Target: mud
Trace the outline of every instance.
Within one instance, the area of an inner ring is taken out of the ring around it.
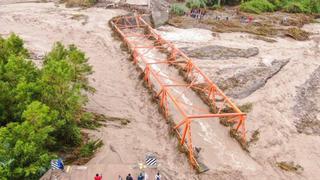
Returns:
[[[52,3],[18,3],[20,4],[0,5],[0,31],[1,35],[7,36],[10,32],[14,32],[23,38],[26,46],[34,55],[34,57],[42,57],[49,51],[54,42],[61,41],[65,44],[69,44],[73,43],[85,52],[95,72],[90,78],[90,83],[97,91],[94,95],[90,95],[90,98],[87,110],[103,114],[107,116],[129,119],[130,123],[121,128],[115,127],[120,125],[107,122],[107,127],[103,127],[98,131],[90,131],[92,136],[103,139],[104,146],[96,153],[95,157],[86,164],[86,168],[72,168],[73,177],[78,180],[89,179],[94,176],[95,173],[100,172],[106,175],[111,172],[118,173],[122,172],[123,176],[130,171],[134,174],[139,169],[133,169],[140,162],[144,162],[146,153],[151,152],[155,153],[158,158],[159,168],[161,172],[165,173],[166,169],[170,169],[167,174],[178,179],[192,179],[197,176],[190,167],[186,157],[177,151],[177,140],[169,136],[168,127],[162,116],[158,111],[157,106],[150,101],[150,97],[141,82],[135,69],[127,59],[128,55],[123,52],[120,48],[120,42],[113,39],[112,32],[107,23],[112,17],[127,13],[123,10],[94,8],[85,9],[73,8],[66,8],[62,5],[57,6]],[[75,16],[86,17],[87,22],[82,24],[83,20],[74,19]]]
[[[215,118],[199,119],[193,119],[191,126],[192,128],[192,135],[191,139],[193,146],[202,150],[198,154],[201,163],[204,163],[210,170],[205,176],[211,175],[211,177],[223,178],[222,174],[216,174],[211,172],[218,171],[225,171],[238,170],[233,174],[238,174],[239,171],[247,177],[263,177],[264,174],[259,165],[244,151],[241,148],[236,141],[229,136],[228,129],[219,124],[219,119]],[[210,112],[209,108],[192,89],[184,86],[173,86],[171,87],[167,87],[168,92],[173,96],[176,102],[180,104],[186,114],[190,115],[209,114]],[[179,75],[179,70],[176,68],[167,64],[151,64],[150,69],[159,75],[159,81],[169,85],[178,84],[184,84],[184,78]],[[145,61],[149,63],[161,61],[167,57],[167,54],[155,48],[151,49],[145,48],[139,48],[137,51],[144,56],[143,60],[138,57],[138,66],[143,70],[146,66]],[[168,102],[169,116],[172,118],[175,125],[184,120],[183,114],[179,112],[170,98],[168,98]],[[154,42],[145,37],[137,36],[139,37],[128,37],[129,41],[137,42],[131,48],[136,46],[141,47],[147,46],[152,44]],[[153,75],[150,75],[150,81],[155,92],[160,92],[161,88],[155,79]],[[124,34],[143,34],[142,30],[133,29],[123,30]],[[195,85],[204,81],[200,78],[194,81]],[[182,134],[184,126],[177,130],[179,130]]]
[[[236,70],[237,68],[227,70],[223,70],[216,72],[219,74],[223,74],[230,73],[227,71],[236,71],[232,76],[226,79],[218,79],[217,82],[220,88],[224,90],[227,94],[228,95],[234,98],[243,98],[247,97],[265,85],[268,81],[270,79],[274,76],[279,72],[280,72],[283,67],[288,64],[289,60],[284,60],[282,61],[273,61],[270,65],[272,66],[268,66],[264,64],[260,64],[256,67],[248,69],[245,69],[237,71]]]
[[[259,15],[255,14],[251,14],[240,12],[237,8],[233,7],[229,7],[222,11],[216,11],[208,10],[207,14],[201,19],[195,19],[188,16],[173,16],[169,19],[168,23],[173,26],[180,28],[201,28],[210,30],[214,32],[225,33],[235,32],[239,32],[248,33],[260,36],[271,37],[280,37],[287,36],[297,40],[302,41],[308,40],[310,33],[300,28],[305,24],[311,23],[315,17],[301,14],[292,14],[280,12],[270,13],[263,13]],[[243,17],[250,17],[253,19],[251,23],[247,20],[242,20]]]
[[[181,29],[168,26],[162,27],[158,29],[159,33],[167,40],[174,42],[178,47],[182,48],[191,49],[217,45],[232,48],[246,49],[256,47],[260,50],[258,55],[247,58],[239,57],[233,57],[228,59],[216,60],[209,58],[193,58],[197,65],[215,82],[225,89],[228,94],[234,96],[234,100],[237,104],[252,103],[252,109],[248,114],[247,125],[249,138],[252,134],[253,139],[249,147],[250,156],[260,165],[269,177],[265,179],[315,179],[320,173],[316,170],[320,167],[317,161],[320,161],[320,149],[317,144],[320,142],[320,136],[316,132],[317,126],[309,125],[315,128],[310,131],[312,134],[299,133],[296,127],[305,113],[309,113],[310,118],[318,117],[319,100],[317,100],[319,89],[318,84],[319,80],[317,76],[320,63],[318,59],[320,48],[319,43],[320,31],[320,24],[307,24],[302,29],[313,33],[307,41],[300,42],[287,38],[273,38],[276,42],[269,42],[262,40],[252,38],[252,35],[244,33],[216,33],[213,37],[211,31],[207,30],[194,28],[190,29]],[[292,169],[300,169],[297,171],[288,171],[277,165],[279,162],[289,162],[294,165]],[[248,177],[240,173],[235,176],[225,178],[254,179],[253,177]],[[212,170],[207,173],[214,173]]]
[[[320,100],[320,65],[310,76],[310,78],[299,88],[297,96],[297,103],[294,108],[295,108],[297,117],[299,118],[296,122],[296,127],[299,133],[303,133],[309,135],[320,135],[320,108],[319,104]]]
[[[120,42],[114,40],[108,22],[112,17],[127,13],[123,10],[91,8],[87,9],[68,9],[61,5],[57,6],[52,3],[24,3],[5,5],[1,0],[0,13],[0,34],[5,36],[12,32],[16,33],[26,40],[26,46],[34,55],[34,59],[41,65],[40,59],[48,52],[55,41],[61,41],[65,44],[73,43],[86,52],[95,71],[90,80],[91,84],[97,89],[97,93],[91,96],[87,108],[92,111],[114,117],[129,119],[130,123],[125,126],[111,123],[97,132],[91,132],[91,136],[102,139],[104,144],[94,158],[83,167],[73,167],[71,179],[84,180],[91,179],[96,172],[112,173],[111,178],[115,178],[120,173],[137,172],[137,162],[143,162],[146,154],[151,151],[158,156],[161,172],[171,179],[180,180],[199,179],[203,180],[224,179],[319,179],[320,137],[316,129],[312,129],[311,134],[299,133],[297,127],[306,113],[318,120],[319,92],[316,76],[320,66],[319,55],[320,24],[305,25],[302,29],[312,33],[307,41],[299,42],[292,39],[275,37],[276,42],[271,43],[255,39],[245,33],[219,33],[212,37],[212,31],[201,29],[180,29],[169,27],[162,27],[158,29],[164,38],[172,41],[180,47],[191,48],[215,45],[231,48],[245,49],[257,47],[260,53],[249,58],[241,57],[234,57],[223,60],[201,59],[193,58],[198,66],[212,79],[223,85],[224,80],[240,77],[240,81],[227,90],[231,95],[233,90],[239,88],[235,94],[237,104],[252,103],[253,107],[247,118],[248,138],[259,129],[259,138],[249,146],[250,154],[238,150],[239,145],[232,141],[222,125],[215,125],[220,136],[214,136],[216,132],[209,129],[207,134],[198,134],[208,138],[215,152],[214,159],[207,159],[213,168],[204,174],[198,175],[190,168],[187,158],[177,150],[177,140],[169,135],[168,126],[159,112],[156,105],[150,101],[151,97],[138,78],[138,73],[127,59],[128,55],[120,49]],[[290,162],[297,167],[302,167],[303,171],[298,173],[281,169],[277,164],[279,162]],[[265,84],[244,97],[241,93],[252,86],[252,82]],[[215,163],[218,158],[223,165],[218,167]],[[252,169],[262,173],[249,173]],[[75,19],[79,15],[86,18]],[[246,162],[242,159],[251,159]],[[244,166],[250,170],[245,171]]]

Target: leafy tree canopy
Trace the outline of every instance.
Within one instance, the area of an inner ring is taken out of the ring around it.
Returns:
[[[88,64],[88,60],[83,52],[73,45],[66,47],[59,42],[54,44],[52,51],[48,53],[44,59],[42,68],[36,67],[30,59],[28,51],[24,47],[24,42],[17,35],[13,34],[6,38],[0,38],[0,175],[1,179],[19,180],[28,179],[28,180],[37,179],[46,171],[50,163],[50,159],[55,157],[54,151],[64,146],[71,146],[78,145],[81,141],[81,137],[80,130],[77,124],[84,114],[82,109],[87,101],[87,97],[86,92],[95,92],[88,82],[88,75],[93,74],[92,67]]]

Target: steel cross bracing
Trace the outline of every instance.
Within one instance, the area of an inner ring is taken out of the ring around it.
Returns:
[[[111,24],[114,29],[120,36],[132,54],[134,64],[137,64],[144,69],[144,81],[158,93],[156,95],[159,100],[159,105],[167,118],[171,112],[171,115],[179,114],[180,121],[174,124],[174,128],[180,140],[181,145],[187,147],[189,159],[193,166],[200,167],[195,156],[194,149],[192,143],[192,121],[202,119],[213,119],[211,118],[223,119],[231,126],[231,130],[237,134],[241,144],[246,144],[246,131],[245,126],[246,114],[241,111],[201,70],[196,64],[173,44],[165,40],[144,20],[142,16],[122,16],[112,20]],[[211,108],[209,112],[208,109],[183,101],[188,94],[186,92],[191,90],[197,93],[206,104]],[[172,75],[170,73],[162,72],[159,67],[178,69],[183,78]],[[167,57],[158,57],[149,53],[155,50],[165,52]],[[178,91],[179,88],[183,90]]]

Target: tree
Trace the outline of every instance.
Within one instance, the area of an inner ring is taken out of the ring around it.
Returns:
[[[35,66],[32,62],[24,60],[29,56],[27,50],[23,48],[23,42],[17,35],[11,34],[8,39],[4,39],[0,37],[0,100],[0,125],[4,125],[9,121],[18,121],[22,112],[25,108],[17,107],[25,103],[20,99],[16,99],[16,89],[19,83],[24,82],[34,82],[37,78],[39,74],[39,70],[37,70]],[[27,96],[23,98],[28,99]]]
[[[45,58],[44,63],[45,65],[50,62],[55,61],[64,61],[68,63],[72,68],[74,71],[72,76],[72,80],[75,84],[88,91],[93,92],[94,92],[94,88],[91,87],[88,82],[88,76],[92,74],[93,72],[92,68],[93,67],[88,64],[88,58],[86,58],[84,52],[80,51],[75,45],[71,45],[67,48],[65,48],[60,42],[56,42],[52,50]]]
[[[23,114],[24,122],[20,124],[18,123],[10,123],[5,127],[0,128],[0,163],[1,161],[0,169],[4,174],[1,175],[9,179],[37,179],[41,174],[45,172],[49,165],[50,159],[54,157],[46,150],[46,146],[52,139],[49,134],[54,131],[52,124],[57,117],[57,112],[51,110],[46,106],[39,102],[32,102],[27,108],[27,109]]]
[[[66,48],[60,43],[56,43],[51,51],[45,58],[43,66],[40,70],[28,59],[29,55],[27,51],[23,46],[23,40],[13,34],[6,39],[0,37],[0,180],[7,179],[19,180],[26,179],[30,180],[37,179],[44,173],[49,166],[50,159],[55,157],[53,152],[58,150],[66,146],[74,146],[80,144],[81,140],[81,134],[77,123],[84,115],[83,108],[87,101],[87,92],[94,92],[88,81],[88,75],[92,74],[92,67],[88,64],[88,60],[83,52],[71,45]]]

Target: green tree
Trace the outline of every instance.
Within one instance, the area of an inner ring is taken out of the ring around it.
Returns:
[[[16,56],[29,57],[29,55],[28,51],[24,48],[24,44],[23,40],[16,35],[15,34],[11,34],[6,40],[1,37],[0,38],[0,63],[1,61],[4,65],[10,56]]]
[[[88,100],[87,96],[87,92],[94,92],[94,89],[89,85],[88,76],[93,72],[84,53],[72,45],[65,47],[60,43],[56,43],[51,51],[45,58],[42,69],[37,68],[29,59],[29,55],[27,51],[23,46],[23,40],[13,34],[6,39],[0,37],[0,180],[5,179],[17,179],[21,180],[26,179],[30,180],[37,179],[45,172],[49,165],[50,159],[55,156],[52,152],[60,149],[65,146],[72,146],[80,144],[81,140],[81,134],[78,126],[78,122],[85,114],[82,109]]]
[[[49,107],[44,105],[39,102],[32,102],[27,108],[23,115],[24,122],[20,124],[18,123],[10,123],[5,127],[0,128],[0,159],[2,172],[4,172],[3,176],[9,179],[37,179],[41,174],[45,172],[49,165],[50,159],[54,157],[50,154],[46,148],[48,143],[53,141],[50,135],[54,130],[54,127],[51,125],[57,117],[57,112],[53,111],[50,111]]]
[[[25,107],[17,107],[26,104],[21,98],[16,100],[16,89],[21,82],[34,82],[39,75],[39,71],[31,61],[24,60],[29,56],[27,50],[23,48],[23,41],[16,35],[12,34],[8,39],[4,39],[0,37],[0,88],[0,125],[4,125],[10,121],[18,121]],[[29,99],[26,96],[25,99]],[[31,102],[27,102],[28,105]]]
[[[92,68],[93,67],[88,64],[88,58],[85,57],[85,53],[79,50],[75,45],[71,45],[67,48],[65,48],[60,42],[56,42],[52,50],[45,58],[44,63],[45,65],[50,62],[53,61],[64,61],[68,63],[71,67],[73,69],[72,80],[76,85],[80,85],[80,88],[82,88],[91,92],[94,92],[94,88],[91,87],[88,82],[88,75],[92,74],[93,72]]]

